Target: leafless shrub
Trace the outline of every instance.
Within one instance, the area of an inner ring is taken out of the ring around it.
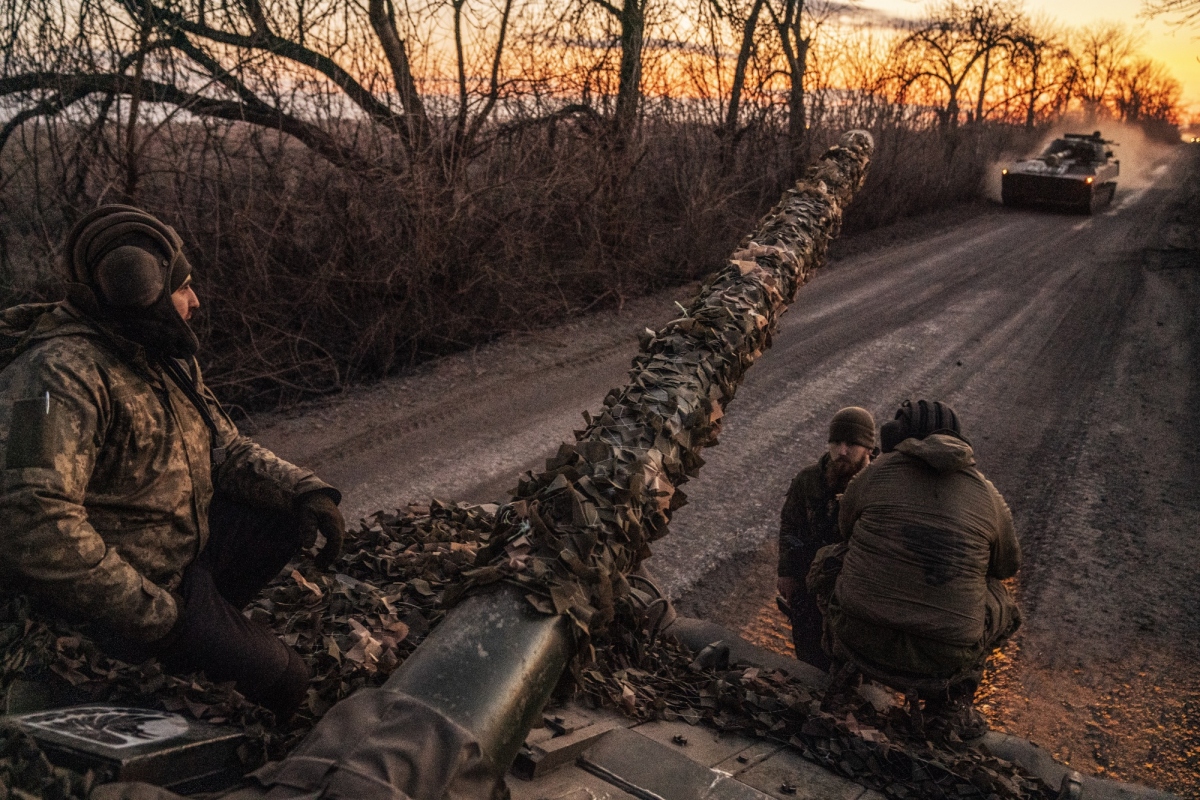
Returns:
[[[539,326],[709,272],[795,175],[796,166],[847,128],[869,127],[879,143],[868,184],[846,216],[845,230],[860,230],[979,197],[983,170],[1079,99],[1115,116],[1169,119],[1178,94],[1161,68],[1102,42],[1095,59],[998,1],[937,5],[923,31],[833,25],[834,7],[803,0],[719,0],[699,11],[680,0],[412,0],[404,6],[385,0],[0,0],[0,297],[5,304],[56,294],[58,243],[73,220],[100,201],[134,201],[165,217],[183,234],[197,270],[209,378],[240,405],[267,406],[332,391],[510,331]],[[947,81],[928,77],[940,51]],[[969,101],[964,112],[947,86]]]

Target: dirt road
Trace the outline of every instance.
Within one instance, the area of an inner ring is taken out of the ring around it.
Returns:
[[[678,513],[651,564],[683,610],[735,627],[768,646],[786,648],[785,629],[773,608],[774,538],[780,505],[792,474],[821,453],[828,418],[842,405],[865,405],[882,421],[906,396],[942,399],[957,408],[982,467],[1012,506],[1026,561],[1018,585],[1028,623],[1004,655],[983,700],[994,726],[1031,738],[1077,768],[1200,797],[1200,531],[1200,335],[1200,151],[1181,149],[1140,188],[1121,188],[1112,208],[1092,218],[992,208],[957,224],[838,261],[803,289],[767,356],[748,375],[700,479],[685,487],[692,502]],[[346,492],[345,508],[354,516],[432,496],[476,503],[504,498],[520,470],[537,467],[624,376],[639,328],[669,320],[676,297],[658,296],[548,332],[513,338],[285,418],[259,418],[255,436],[284,455],[314,468]]]

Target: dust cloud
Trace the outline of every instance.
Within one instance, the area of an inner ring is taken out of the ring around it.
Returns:
[[[1091,133],[1099,129],[1105,139],[1115,141],[1111,148],[1121,165],[1117,182],[1119,188],[1133,190],[1146,188],[1154,182],[1154,169],[1168,160],[1172,151],[1171,146],[1150,140],[1140,127],[1111,120],[1100,121],[1070,115],[1062,122],[1052,127],[1035,147],[1024,153],[1016,153],[1009,158],[995,162],[989,166],[984,178],[983,192],[985,197],[997,203],[1001,202],[1001,170],[1015,162],[1036,156],[1054,139],[1065,133]]]

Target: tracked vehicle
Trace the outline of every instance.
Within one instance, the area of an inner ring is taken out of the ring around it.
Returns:
[[[1115,191],[1120,162],[1114,158],[1110,146],[1116,143],[1103,138],[1099,130],[1091,134],[1066,134],[1056,139],[1036,158],[1020,162],[1002,171],[1002,201],[1005,206],[1048,206],[1090,215],[1112,201]]]

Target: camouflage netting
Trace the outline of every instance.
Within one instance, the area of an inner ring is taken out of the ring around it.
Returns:
[[[581,673],[580,691],[595,704],[615,707],[637,720],[679,720],[786,746],[817,764],[892,798],[977,798],[989,800],[1025,798],[1054,799],[1059,793],[1014,765],[966,745],[951,731],[941,726],[915,730],[910,715],[897,704],[882,712],[858,695],[831,704],[831,710],[823,710],[824,693],[780,671],[736,664],[727,669],[705,668],[703,660],[672,640],[649,643],[635,633],[623,633],[599,652],[599,659]]]
[[[275,581],[247,613],[268,623],[311,664],[315,675],[304,710],[285,726],[226,686],[191,677],[167,677],[153,661],[131,666],[110,659],[62,623],[38,617],[20,597],[0,604],[0,691],[25,678],[56,684],[83,699],[159,708],[240,727],[249,735],[240,755],[247,769],[288,752],[330,707],[360,687],[381,685],[458,598],[481,586],[503,580],[522,586],[530,603],[546,613],[569,614],[581,646],[604,640],[605,648],[581,647],[574,671],[577,688],[596,703],[613,703],[635,718],[679,718],[789,743],[807,757],[895,797],[1049,798],[1044,786],[1015,768],[949,741],[934,745],[906,730],[903,717],[881,716],[865,705],[834,715],[822,712],[816,691],[779,673],[703,670],[677,645],[640,636],[626,578],[649,554],[649,543],[665,534],[671,514],[686,500],[679,487],[701,467],[700,449],[716,443],[722,416],[747,368],[769,347],[776,321],[820,262],[846,205],[864,180],[871,146],[869,135],[855,131],[830,150],[780,202],[678,318],[657,332],[645,331],[627,386],[610,392],[600,413],[549,461],[545,472],[522,479],[513,502],[501,508],[438,505],[371,517],[347,543],[346,554],[326,573],[304,564]],[[50,768],[28,738],[0,732],[0,800],[21,796],[83,797],[89,785],[108,776],[78,776]]]
[[[60,624],[31,612],[23,600],[12,599],[0,611],[0,641],[4,642],[1,680],[6,688],[16,677],[37,675],[77,692],[81,700],[158,708],[244,729],[249,739],[240,752],[247,770],[285,753],[306,734],[326,710],[361,686],[379,686],[442,618],[445,597],[462,592],[463,573],[491,543],[495,520],[489,508],[433,504],[432,508],[412,507],[399,514],[377,514],[350,538],[348,552],[329,573],[304,564],[274,582],[248,612],[266,620],[307,659],[316,674],[305,709],[286,726],[277,726],[268,711],[247,702],[228,685],[215,685],[199,676],[167,677],[154,661],[132,666],[105,657],[85,639]],[[820,710],[821,692],[780,672],[741,668],[718,670],[700,668],[691,654],[672,640],[647,641],[621,606],[606,647],[596,649],[597,659],[578,673],[576,690],[591,703],[616,707],[635,719],[678,719],[787,744],[812,761],[893,797],[1048,798],[1055,794],[1013,766],[965,747],[949,736],[933,743],[912,733],[907,716],[897,709],[881,714],[863,700],[831,714]],[[104,775],[83,776],[51,767],[27,736],[0,732],[0,800],[16,797],[84,798],[92,785],[111,779]]]

